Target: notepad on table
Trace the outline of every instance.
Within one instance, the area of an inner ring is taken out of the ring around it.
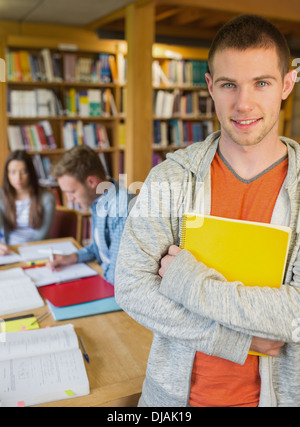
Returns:
[[[18,263],[22,261],[22,259],[19,254],[15,253],[13,253],[9,254],[0,256],[0,265],[6,265]]]
[[[20,332],[11,332],[6,334],[6,341],[0,345],[0,400],[3,407],[17,407],[21,401],[23,406],[30,406],[38,404],[82,396],[89,394],[89,383],[82,355],[73,325],[70,324],[51,328]]]
[[[54,283],[60,283],[82,278],[86,277],[90,277],[98,275],[96,271],[84,263],[78,263],[66,267],[58,271],[53,271],[49,268],[45,266],[40,267],[36,268],[30,268],[25,270],[25,274],[32,279],[36,286],[39,287],[50,285]]]
[[[63,307],[72,306],[98,300],[110,298],[114,296],[114,286],[108,282],[101,276],[97,275],[98,276],[88,277],[64,283],[58,286],[54,284],[55,285],[44,286],[39,288],[40,295],[56,307]]]
[[[265,286],[278,288],[283,284],[286,263],[292,229],[284,226],[247,221],[235,220],[218,217],[188,213],[183,216],[181,243],[181,248],[189,250],[197,260],[203,263],[208,267],[216,270],[223,275],[228,282],[239,281],[246,286]],[[257,354],[250,351],[250,354]]]
[[[19,246],[18,251],[21,257],[25,261],[33,261],[38,260],[45,259],[45,251],[52,250],[53,252],[58,251],[64,255],[68,255],[77,252],[78,249],[76,247],[72,242],[67,241],[65,242],[55,242],[38,244],[30,245],[25,245]]]
[[[0,271],[0,292],[1,296],[0,301],[0,316],[38,308],[44,306],[44,303],[31,279],[27,276],[21,268],[14,268],[6,270]]]
[[[12,318],[8,318],[0,320],[0,332],[3,333],[7,332],[24,331],[28,330],[39,329],[39,324],[36,317],[33,315],[28,315],[24,316],[20,316]]]

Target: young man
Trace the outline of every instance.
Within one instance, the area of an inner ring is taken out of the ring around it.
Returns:
[[[92,215],[92,243],[73,254],[62,256],[55,256],[54,261],[48,264],[52,269],[59,269],[78,262],[89,262],[95,260],[102,266],[104,278],[109,282],[114,284],[114,276],[116,260],[122,233],[128,213],[128,205],[133,196],[128,194],[127,190],[121,187],[113,180],[108,180],[105,175],[104,169],[98,156],[92,149],[86,146],[78,146],[65,153],[51,171],[52,175],[57,181],[62,191],[66,193],[68,200],[76,203],[86,210],[91,209]]]
[[[291,93],[296,78],[295,71],[289,72],[289,51],[285,39],[275,27],[260,17],[249,15],[243,15],[227,23],[219,32],[212,44],[209,55],[210,74],[206,76],[208,86],[221,126],[221,131],[213,134],[204,141],[168,156],[166,161],[151,171],[128,220],[122,239],[116,270],[116,298],[121,307],[140,323],[153,331],[154,335],[140,406],[200,406],[213,407],[300,406],[300,347],[294,337],[300,315],[300,261],[297,223],[299,214],[300,196],[297,186],[300,169],[300,147],[295,141],[277,135],[281,102]],[[182,214],[185,210],[229,218],[286,225],[292,227],[292,237],[285,278],[285,285],[278,289],[262,287],[246,287],[240,282],[229,283],[216,271],[197,261],[188,251],[179,249]],[[273,357],[247,356],[250,349]],[[149,204],[148,216],[140,207]]]

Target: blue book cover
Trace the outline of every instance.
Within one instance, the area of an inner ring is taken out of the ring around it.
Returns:
[[[47,300],[48,306],[55,320],[64,320],[77,318],[84,317],[92,315],[100,314],[109,312],[120,311],[121,309],[116,302],[114,297],[110,297],[108,298],[102,299],[86,303],[80,304],[64,307],[56,307]]]

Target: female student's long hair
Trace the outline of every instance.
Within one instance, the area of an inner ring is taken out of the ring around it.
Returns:
[[[24,150],[16,150],[8,156],[5,164],[3,178],[3,200],[5,211],[5,223],[8,230],[12,230],[16,229],[16,192],[9,182],[8,173],[8,167],[10,162],[14,160],[24,162],[29,176],[29,189],[31,202],[30,206],[29,221],[29,226],[35,229],[40,228],[43,220],[43,208],[41,202],[41,194],[42,192],[38,182],[38,178],[31,158]]]

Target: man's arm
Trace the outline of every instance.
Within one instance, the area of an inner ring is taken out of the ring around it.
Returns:
[[[299,268],[294,269],[294,279],[290,286],[283,286],[279,289],[266,287],[248,287],[239,282],[227,282],[223,276],[215,270],[207,268],[203,263],[197,261],[190,252],[183,250],[170,262],[161,284],[160,292],[193,312],[217,322],[229,328],[262,338],[289,343],[293,343],[294,320],[300,318],[300,290],[297,286],[300,282],[300,274],[296,273]],[[174,286],[173,281],[180,274],[182,279],[180,282],[181,286]],[[300,266],[299,256],[296,265]]]
[[[159,334],[175,340],[183,345],[208,354],[224,358],[234,362],[243,364],[247,356],[251,342],[251,336],[235,331],[223,326],[218,323],[193,312],[171,298],[163,295],[160,291],[161,279],[158,273],[162,256],[166,253],[170,245],[178,241],[179,229],[179,218],[145,215],[138,215],[138,207],[149,203],[149,193],[144,186],[127,221],[122,238],[117,262],[115,280],[115,294],[117,302],[131,317],[149,329]],[[154,182],[167,182],[168,176],[153,177]],[[174,281],[174,286],[180,286],[181,274],[179,273]],[[150,186],[149,177],[145,184]]]
[[[251,351],[272,356],[278,356],[279,354],[280,348],[284,346],[285,342],[266,339],[265,338],[253,337],[252,340],[250,350]],[[159,275],[163,278],[165,275],[169,267],[181,250],[178,246],[171,245],[166,256],[162,258],[161,262],[161,266],[159,271]]]

